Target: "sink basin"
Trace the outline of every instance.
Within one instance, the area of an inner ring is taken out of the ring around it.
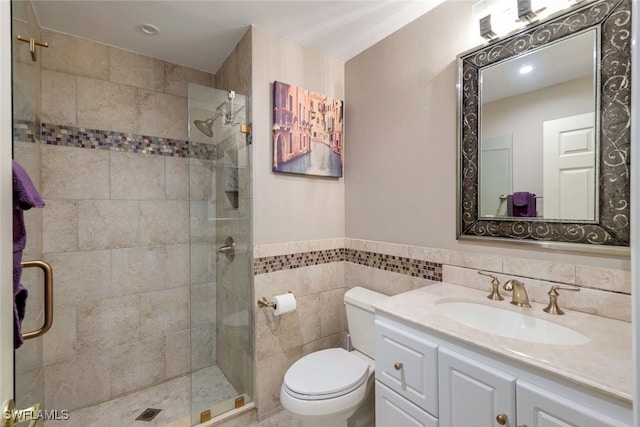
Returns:
[[[515,339],[538,343],[562,345],[577,345],[589,343],[590,339],[582,333],[567,327],[522,313],[474,302],[462,301],[444,301],[436,303],[437,309],[447,317],[466,326],[492,334]]]

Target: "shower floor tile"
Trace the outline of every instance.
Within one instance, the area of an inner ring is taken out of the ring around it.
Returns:
[[[238,396],[237,392],[231,385],[219,368],[215,365],[192,373],[192,378],[188,375],[176,378],[163,383],[101,404],[80,409],[71,412],[69,420],[46,421],[43,427],[189,427],[191,407],[189,398],[191,385],[193,380],[193,412],[198,416],[203,411],[224,400]],[[158,408],[163,410],[153,420],[148,422],[134,420],[147,408]]]

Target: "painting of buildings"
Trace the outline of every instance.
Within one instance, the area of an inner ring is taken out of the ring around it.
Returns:
[[[281,82],[274,81],[273,112],[273,171],[288,173],[335,177],[343,177],[344,111],[344,104],[342,100],[337,99]]]

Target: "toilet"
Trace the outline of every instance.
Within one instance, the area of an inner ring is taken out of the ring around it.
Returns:
[[[345,292],[344,301],[346,308],[348,328],[354,350],[350,352],[340,348],[325,349],[306,355],[294,363],[286,372],[280,394],[281,405],[300,422],[300,427],[331,427],[335,426],[364,427],[373,426],[375,417],[374,394],[374,312],[372,305],[388,296],[360,287],[355,287]]]

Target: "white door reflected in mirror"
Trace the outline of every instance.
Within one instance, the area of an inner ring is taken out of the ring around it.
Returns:
[[[595,118],[593,112],[579,115],[543,122],[544,160],[543,175],[544,181],[543,189],[545,197],[544,212],[544,218],[567,218],[579,220],[595,220],[596,193],[595,136]]]

